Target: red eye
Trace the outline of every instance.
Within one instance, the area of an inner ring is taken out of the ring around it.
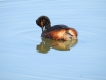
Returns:
[[[44,22],[42,20],[40,24],[41,26],[42,28],[44,26]]]

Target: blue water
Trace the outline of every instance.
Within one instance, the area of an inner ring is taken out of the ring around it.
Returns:
[[[0,80],[106,80],[106,26],[106,1],[104,0],[87,0],[89,1],[81,0],[55,0],[51,1],[43,0],[16,0],[18,1],[12,0],[0,0]],[[73,42],[64,42],[66,43],[60,42],[48,41],[42,41],[41,35],[41,28],[38,27],[35,22],[37,18],[42,15],[45,15],[49,17],[51,21],[51,25],[62,24],[75,28],[78,32],[78,40]],[[42,49],[41,46],[40,46],[42,42],[44,47]],[[41,49],[38,49],[39,45]],[[53,46],[56,45],[59,44],[58,46]],[[62,45],[62,47],[59,46]],[[64,48],[65,50],[62,49]]]

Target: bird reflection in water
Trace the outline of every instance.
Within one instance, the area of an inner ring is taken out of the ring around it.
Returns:
[[[40,53],[45,53],[43,54],[49,53],[47,52],[51,50],[49,49],[53,49],[61,51],[70,51],[70,48],[74,46],[77,42],[78,40],[77,39],[65,41],[59,40],[53,40],[45,38],[42,38],[42,42],[36,46],[36,50]]]

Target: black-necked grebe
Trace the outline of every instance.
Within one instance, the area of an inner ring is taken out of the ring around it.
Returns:
[[[51,23],[49,18],[46,16],[41,16],[36,20],[36,24],[40,27],[42,28],[42,32],[41,36],[45,38],[49,38],[55,40],[68,40],[77,39],[77,31],[73,28],[69,28],[68,26],[64,25],[55,25],[51,27]],[[45,27],[45,31],[44,29]]]

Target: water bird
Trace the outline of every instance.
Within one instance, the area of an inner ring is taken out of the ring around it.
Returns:
[[[43,15],[39,17],[38,18],[36,21],[36,23],[40,28],[41,26],[42,32],[41,36],[45,38],[47,38],[55,40],[62,40],[67,41],[68,40],[77,39],[77,35],[78,35],[76,30],[73,28],[71,28],[65,25],[61,24],[62,25],[57,25],[51,26],[51,24],[50,19],[46,16]]]

